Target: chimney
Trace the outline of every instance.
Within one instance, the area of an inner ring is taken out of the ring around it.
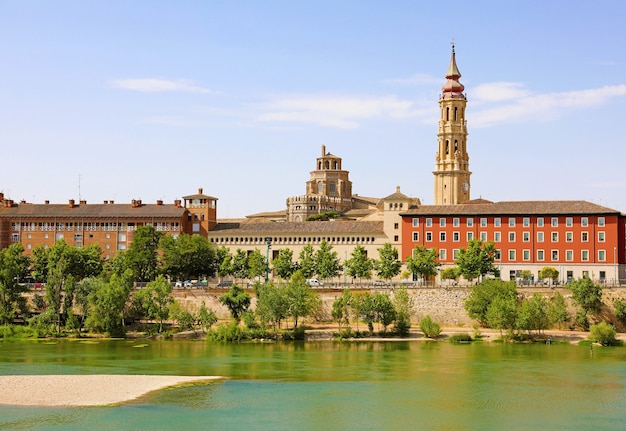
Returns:
[[[50,201],[48,200],[46,200],[44,201],[45,205],[49,205]]]
[[[198,194],[203,194],[203,188],[199,188],[198,190]]]
[[[114,202],[115,201],[111,200],[110,199],[109,204],[114,204]]]
[[[321,148],[322,150],[322,156],[325,156],[326,154],[326,146],[324,145],[323,144]]]
[[[75,204],[75,200],[74,199],[70,199],[69,202],[69,208],[74,208]]]
[[[3,192],[0,192],[0,202],[4,201],[4,196]]]
[[[157,200],[156,202],[157,206],[162,206],[163,204],[163,200]]]
[[[400,186],[397,186],[396,188],[396,192],[399,193],[400,193]]]
[[[104,199],[103,204],[107,205],[109,203],[107,202],[109,201],[105,200]]]
[[[87,203],[87,201],[85,200],[80,200],[80,204],[82,205],[86,205]]]
[[[175,207],[180,208],[181,206],[181,200],[175,200],[174,203]]]

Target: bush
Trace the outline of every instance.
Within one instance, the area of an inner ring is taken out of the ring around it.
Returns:
[[[619,299],[618,299],[614,301],[614,303],[615,315],[619,321],[623,324],[626,324],[626,302]]]
[[[287,330],[283,332],[283,340],[289,341],[298,340],[304,340],[305,338],[305,328],[300,326],[301,327],[296,327],[292,330]]]
[[[38,332],[30,327],[18,325],[2,325],[0,328],[0,339],[15,339],[34,338],[38,338]]]
[[[617,345],[618,341],[616,338],[616,331],[614,326],[605,322],[600,323],[595,325],[590,326],[590,332],[589,339],[602,345],[607,346]]]
[[[472,342],[473,340],[471,336],[469,334],[465,333],[459,333],[461,334],[457,334],[451,335],[448,339],[449,341],[453,343],[461,343]]]
[[[420,329],[425,335],[426,337],[431,338],[436,338],[440,335],[441,331],[440,325],[436,323],[431,319],[429,315],[427,315],[421,320],[419,325]]]
[[[231,323],[219,325],[215,330],[209,332],[208,337],[214,341],[227,342],[243,341],[248,338],[245,330],[239,326],[237,322],[231,322]]]

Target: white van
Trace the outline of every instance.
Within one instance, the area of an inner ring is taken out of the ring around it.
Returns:
[[[312,287],[319,287],[323,286],[323,283],[316,279],[307,279],[306,282],[306,284],[310,285]]]

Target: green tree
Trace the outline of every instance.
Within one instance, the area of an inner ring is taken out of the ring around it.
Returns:
[[[572,296],[575,302],[582,310],[586,314],[590,313],[596,315],[600,312],[602,305],[602,286],[593,283],[592,279],[586,278],[581,278],[570,283],[569,287],[572,292]]]
[[[389,243],[385,243],[382,248],[378,248],[379,255],[379,259],[374,262],[374,267],[379,277],[388,280],[399,274],[401,269],[402,264],[398,259],[398,250]]]
[[[315,272],[322,280],[331,279],[337,276],[342,268],[337,253],[329,243],[323,240],[320,245],[319,249],[314,253]]]
[[[371,335],[375,329],[373,325],[376,320],[376,309],[374,300],[374,296],[369,292],[367,292],[363,295],[355,296],[355,305],[357,309],[358,315],[367,325],[369,331]]]
[[[230,287],[229,291],[218,298],[219,302],[228,308],[233,318],[237,322],[239,322],[243,313],[247,311],[251,303],[251,296],[246,292],[238,284],[234,284]]]
[[[210,329],[218,320],[216,315],[213,310],[207,309],[206,305],[203,300],[199,309],[197,316],[198,322],[203,330]]]
[[[394,305],[390,298],[388,294],[379,292],[375,292],[373,296],[375,315],[375,319],[379,326],[379,333],[381,324],[383,327],[383,331],[386,331],[387,327],[396,320],[396,313]]]
[[[102,279],[95,279],[85,280],[89,285],[88,289],[90,292],[89,296],[90,312],[85,322],[85,326],[94,331],[107,333],[113,335],[123,335],[125,326],[124,317],[124,313],[133,285],[133,274],[131,269],[121,276],[113,274],[108,282]]]
[[[346,260],[345,267],[346,275],[353,278],[366,279],[371,279],[373,266],[373,261],[367,257],[367,252],[363,246],[357,245],[352,251],[350,259]]]
[[[427,278],[436,275],[441,264],[438,260],[439,254],[437,250],[433,248],[429,249],[421,245],[415,245],[412,255],[407,257],[406,261],[408,270],[415,275],[421,277],[425,282]]]
[[[302,275],[306,279],[311,278],[316,272],[316,266],[314,256],[314,249],[310,244],[306,244],[303,248],[300,253],[299,258],[299,269]]]
[[[433,321],[429,315],[426,315],[419,323],[420,330],[423,332],[426,337],[434,339],[438,337],[441,332],[441,328],[439,324]]]
[[[455,281],[459,278],[460,274],[460,269],[457,267],[449,267],[444,269],[443,269],[440,274],[441,279],[444,280],[455,280]]]
[[[558,279],[559,275],[559,271],[555,268],[546,266],[541,269],[538,274],[541,279],[550,279],[552,284],[556,282]]]
[[[124,269],[132,269],[134,280],[144,282],[154,280],[158,273],[158,262],[159,264],[158,251],[159,242],[164,233],[157,230],[152,226],[139,226],[136,230],[131,244],[128,250],[124,254]]]
[[[284,280],[288,280],[292,275],[298,268],[297,262],[293,262],[293,250],[286,248],[284,248],[279,250],[277,258],[273,260],[273,267],[279,277]]]
[[[488,311],[493,301],[498,297],[508,298],[516,296],[516,286],[514,281],[505,282],[501,280],[487,279],[472,287],[467,299],[464,301],[464,306],[470,318],[477,320],[483,326],[488,325]]]
[[[243,279],[248,278],[249,271],[248,260],[248,256],[246,252],[241,249],[237,249],[233,258],[233,274],[236,278]]]
[[[493,299],[487,310],[486,317],[487,323],[490,328],[499,329],[501,334],[501,336],[504,329],[512,331],[514,329],[517,315],[517,303],[515,295],[508,295],[500,294]]]
[[[589,339],[593,341],[602,345],[607,346],[615,345],[618,343],[616,337],[616,330],[614,326],[603,321],[598,324],[590,326],[590,330]]]
[[[613,304],[614,305],[615,315],[617,318],[621,323],[626,325],[626,301],[623,301],[619,299],[616,299]]]
[[[306,282],[306,279],[300,271],[296,271],[292,276],[288,284],[286,293],[288,305],[289,314],[294,320],[294,327],[297,327],[299,318],[307,317],[319,308],[320,304],[320,298]]]
[[[248,255],[248,277],[252,279],[263,276],[265,276],[266,271],[268,268],[268,263],[262,253],[261,253],[257,248]]]
[[[21,244],[15,243],[4,249],[0,250],[0,323],[5,324],[10,324],[21,312],[25,311],[26,305],[26,301],[22,294],[28,289],[23,285],[19,281],[24,279],[27,273],[29,266],[29,259],[23,253],[24,250]]]
[[[460,248],[456,262],[462,276],[469,281],[480,278],[487,274],[498,274],[498,271],[494,264],[495,256],[495,242],[488,242],[484,243],[478,239],[473,239],[468,242],[467,248]]]
[[[159,327],[158,332],[161,333],[163,329],[163,322],[169,318],[170,312],[170,306],[174,301],[171,295],[172,290],[172,286],[164,276],[160,275],[152,282],[149,282],[145,288],[138,291],[135,296],[137,301],[141,306],[148,318],[158,321]]]
[[[531,298],[524,298],[521,303],[517,312],[516,323],[516,327],[520,330],[527,331],[529,335],[533,331],[540,332],[550,327],[550,322],[548,310],[548,303],[545,297],[539,293],[535,293]]]
[[[560,327],[563,323],[568,321],[570,317],[568,312],[566,303],[565,299],[561,293],[556,292],[552,299],[548,304],[548,314],[550,325]]]
[[[192,235],[186,234],[182,234],[176,237],[169,235],[162,236],[158,245],[162,252],[161,262],[162,266],[162,273],[174,279],[188,279],[194,276],[198,278],[202,276],[214,276],[217,270],[217,254],[213,244],[208,241],[207,238],[197,234]]]
[[[229,250],[223,246],[217,250],[217,262],[219,263],[217,271],[218,275],[220,278],[228,276],[233,274],[233,257]]]
[[[287,289],[281,285],[276,285],[270,282],[259,285],[257,289],[257,297],[256,312],[264,326],[271,322],[274,324],[274,328],[280,327],[282,322],[289,314],[289,304],[287,296]]]
[[[401,336],[407,336],[409,333],[411,325],[411,317],[413,313],[413,300],[409,295],[406,287],[402,287],[394,291],[394,305],[396,317],[394,330]]]
[[[351,291],[348,289],[344,289],[343,294],[340,296],[333,302],[331,314],[333,319],[337,322],[340,330],[343,323],[349,327],[350,317],[350,308],[352,304],[352,299],[353,299]]]

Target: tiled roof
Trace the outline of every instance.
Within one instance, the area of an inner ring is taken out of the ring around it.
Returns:
[[[40,204],[23,203],[10,207],[0,206],[0,218],[14,218],[18,217],[29,218],[61,218],[65,219],[76,218],[172,218],[181,218],[187,209],[170,204],[168,205],[149,204],[133,207],[129,204],[76,204],[72,207],[68,204]]]
[[[339,234],[343,233],[358,234],[373,234],[378,233],[383,234],[383,222],[375,221],[364,222],[354,221],[316,221],[312,222],[282,222],[252,223],[219,223],[211,230],[210,237],[211,233],[220,234],[239,234],[262,233],[274,233],[278,234],[283,233],[318,234]]]
[[[472,201],[470,203],[457,205],[424,205],[401,214],[402,216],[423,215],[553,215],[588,214],[619,214],[620,212],[616,210],[585,201],[507,201],[490,203],[489,201],[480,202]]]

